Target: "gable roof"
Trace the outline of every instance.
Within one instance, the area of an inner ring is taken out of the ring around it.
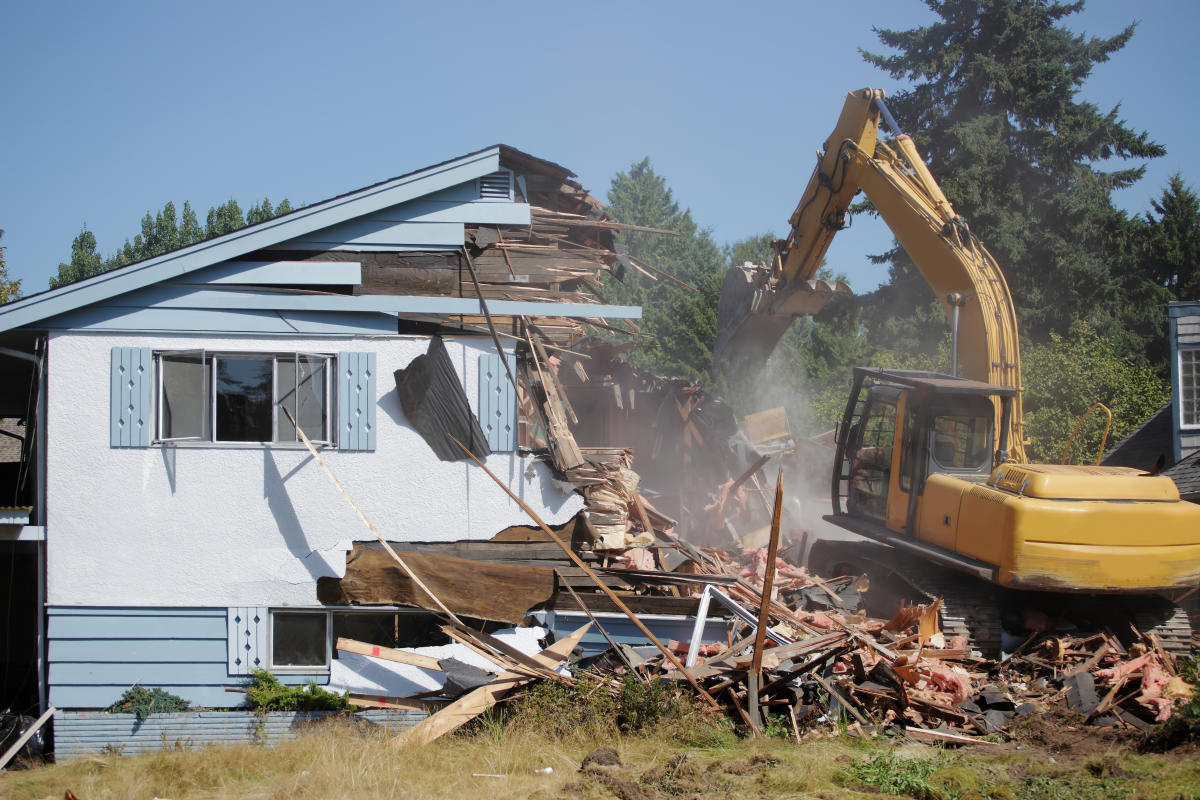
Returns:
[[[1129,467],[1149,471],[1160,457],[1164,457],[1167,464],[1173,461],[1173,435],[1171,404],[1167,403],[1138,426],[1106,453],[1102,461],[1105,466]]]
[[[1161,473],[1172,478],[1176,484],[1180,494],[1183,499],[1195,502],[1200,502],[1200,449],[1180,461],[1169,469]]]
[[[235,231],[54,289],[29,296],[0,307],[0,333],[28,325],[167,280],[292,239],[494,173],[501,168],[501,156],[519,157],[537,164],[547,171],[571,175],[565,168],[502,145],[493,146],[353,191]]]

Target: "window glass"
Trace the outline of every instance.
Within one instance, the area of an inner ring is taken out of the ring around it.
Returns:
[[[311,441],[327,441],[327,357],[300,354],[295,356],[281,356],[277,358],[276,373],[277,420],[276,426],[278,441],[300,441],[287,414],[299,422],[301,428]]]
[[[207,440],[209,436],[209,410],[208,371],[202,352],[163,354],[160,358],[161,392],[161,420],[160,437],[166,439],[196,439]]]
[[[1200,349],[1180,350],[1180,387],[1181,423],[1185,426],[1200,426]]]
[[[223,441],[272,442],[273,357],[230,355],[216,357],[215,440]]]
[[[978,469],[990,461],[990,444],[989,437],[991,417],[972,414],[939,414],[934,415],[932,428],[934,461],[941,467],[949,469]]]
[[[869,455],[872,461],[883,466],[890,465],[891,455],[891,450],[894,440],[896,416],[896,405],[889,403],[878,403],[872,405],[863,429],[862,448],[870,448]]]
[[[911,467],[916,448],[917,411],[915,407],[909,402],[905,416],[905,425],[903,430],[899,480],[898,484],[901,491],[907,492],[911,491]]]
[[[272,612],[272,667],[326,667],[328,650],[327,615],[323,612]]]

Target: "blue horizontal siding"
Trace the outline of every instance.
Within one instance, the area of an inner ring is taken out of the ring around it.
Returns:
[[[219,655],[222,663],[226,663],[226,649],[224,640],[218,641],[219,647],[214,647],[213,639],[63,639],[51,640],[48,647],[48,658],[50,662],[165,662],[172,663],[214,661],[214,654]]]
[[[228,625],[226,608],[181,608],[59,607],[48,608],[48,677],[51,703],[63,709],[106,708],[134,683],[149,688],[162,688],[186,699],[194,705],[206,707],[241,707],[245,696],[224,691],[225,687],[245,686],[246,678],[228,674]],[[323,684],[329,682],[327,674],[293,674],[278,676],[287,684],[298,685],[313,681]]]
[[[48,672],[50,684],[75,685],[104,685],[127,686],[134,684],[150,687],[170,683],[189,685],[218,685],[230,683],[224,651],[222,647],[220,662],[194,663],[50,663]]]
[[[198,712],[175,714],[155,714],[140,723],[130,714],[75,713],[59,711],[54,716],[55,757],[62,760],[103,751],[108,747],[130,755],[180,747],[201,747],[206,745],[254,742],[277,743],[297,736],[329,714],[320,712],[300,713],[273,712],[262,716],[246,711]],[[399,731],[415,725],[427,716],[423,711],[371,709],[359,712],[354,716],[393,731]]]
[[[161,640],[182,639],[218,639],[224,643],[227,635],[226,609],[209,609],[204,613],[189,613],[174,609],[149,610],[145,609],[108,609],[101,614],[50,611],[47,634],[49,639],[157,639]]]

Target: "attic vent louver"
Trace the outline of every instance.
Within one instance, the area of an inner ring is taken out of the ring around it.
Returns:
[[[512,172],[503,169],[478,179],[480,199],[499,199],[508,200],[512,198]]]

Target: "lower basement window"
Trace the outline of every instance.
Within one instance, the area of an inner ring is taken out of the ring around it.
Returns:
[[[312,671],[327,671],[330,661],[329,618],[328,612],[274,611],[271,616],[271,670]]]

